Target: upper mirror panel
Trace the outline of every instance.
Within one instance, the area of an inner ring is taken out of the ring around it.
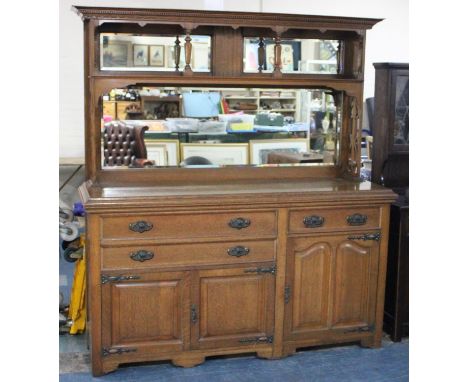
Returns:
[[[323,89],[269,88],[169,87],[134,87],[126,89],[115,89],[102,96],[101,164],[104,169],[175,166],[180,167],[266,166],[334,166],[338,161],[340,132],[342,121],[342,93]]]
[[[286,73],[325,74],[337,74],[339,49],[339,40],[299,39],[286,39],[280,41],[281,51],[281,72]],[[271,38],[244,38],[244,72],[273,72],[275,63],[275,40]]]
[[[178,61],[178,68],[181,72],[186,64],[185,55],[184,36],[155,36],[117,33],[100,33],[100,66],[101,70],[118,71],[175,71]],[[193,72],[211,72],[211,36],[191,35],[191,54],[190,66]],[[181,52],[177,55],[177,51]]]

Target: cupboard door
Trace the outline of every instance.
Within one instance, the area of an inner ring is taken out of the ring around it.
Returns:
[[[285,295],[285,339],[303,339],[321,330],[326,330],[328,326],[330,299],[331,266],[333,250],[332,243],[318,239],[312,240],[300,240],[294,243],[288,251],[287,266],[287,277]]]
[[[335,259],[333,303],[332,327],[336,328],[354,326],[367,326],[374,323],[375,315],[375,306],[377,294],[378,261],[379,247],[379,243],[376,241],[350,240],[344,239],[337,242]]]
[[[246,346],[258,343],[272,343],[274,316],[274,299],[275,277],[273,273],[255,272],[258,267],[242,267],[244,268],[208,270],[199,271],[193,288],[192,305],[192,349],[220,348]],[[264,270],[274,269],[272,264],[260,267]]]
[[[371,326],[375,321],[379,251],[379,241],[359,239],[360,235],[355,233],[347,235],[325,236],[309,238],[301,238],[291,239],[288,245],[285,299],[285,340],[324,339],[332,332],[336,335],[362,331]]]
[[[148,353],[154,351],[177,351],[189,349],[190,330],[188,314],[189,310],[189,284],[190,272],[140,273],[133,271],[131,275],[121,275],[113,276],[103,275],[102,297],[103,313],[103,346],[111,354],[116,351]],[[121,277],[117,281],[115,277]]]

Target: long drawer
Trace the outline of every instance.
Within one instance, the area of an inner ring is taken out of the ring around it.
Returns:
[[[321,208],[294,210],[291,211],[289,217],[289,233],[307,233],[334,230],[365,229],[373,229],[380,228],[380,208],[365,208],[357,207],[355,208]]]
[[[217,265],[240,264],[269,261],[275,260],[275,240],[266,240],[264,241],[239,241],[215,243],[191,244],[173,244],[149,246],[125,246],[106,248],[102,248],[102,269],[110,270],[115,269],[134,269],[139,268],[181,266],[204,265]]]
[[[272,211],[265,212],[234,212],[203,214],[181,214],[125,215],[102,217],[102,238],[116,238],[120,239],[127,238],[185,238],[208,237],[232,237],[247,236],[256,237],[260,235],[276,236],[276,212]]]

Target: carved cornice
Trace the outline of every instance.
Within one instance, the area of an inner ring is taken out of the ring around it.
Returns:
[[[211,25],[241,27],[281,27],[311,29],[346,30],[362,30],[369,29],[382,19],[305,15],[270,13],[238,12],[209,11],[199,10],[157,9],[133,8],[114,8],[75,6],[73,8],[83,20],[95,20],[141,22],[173,23],[190,22],[200,25]]]

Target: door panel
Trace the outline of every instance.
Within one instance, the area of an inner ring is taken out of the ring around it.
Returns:
[[[288,285],[291,289],[289,292],[292,296],[286,308],[287,315],[286,320],[286,326],[287,330],[284,336],[288,337],[292,334],[298,334],[312,330],[326,328],[327,324],[329,297],[330,275],[330,265],[332,250],[329,244],[325,242],[317,242],[303,249],[294,250],[294,255],[288,258],[288,265],[289,270]]]
[[[368,326],[374,323],[377,292],[376,288],[377,284],[379,245],[377,241],[367,240],[349,240],[347,234],[289,239],[287,255],[286,285],[289,296],[286,300],[285,311],[285,340],[303,340],[309,338],[325,338],[328,332],[334,336],[345,332],[352,328]]]
[[[364,248],[350,242],[345,242],[338,245],[336,256],[334,306],[332,325],[354,325],[365,324],[367,317],[369,289],[370,253],[368,248]]]
[[[192,325],[192,348],[202,349],[206,348],[238,346],[242,344],[251,342],[240,342],[240,340],[255,337],[264,337],[273,335],[274,305],[274,293],[275,279],[274,275],[266,273],[256,273],[246,272],[249,268],[238,268],[234,269],[198,271],[197,289],[193,296],[198,312],[198,325]]]
[[[189,301],[189,272],[172,272],[144,274],[133,273],[139,279],[128,281],[111,282],[103,286],[103,341],[104,347],[113,348],[119,347],[139,349],[143,347],[147,351],[174,351],[188,349],[189,345],[188,307]]]

